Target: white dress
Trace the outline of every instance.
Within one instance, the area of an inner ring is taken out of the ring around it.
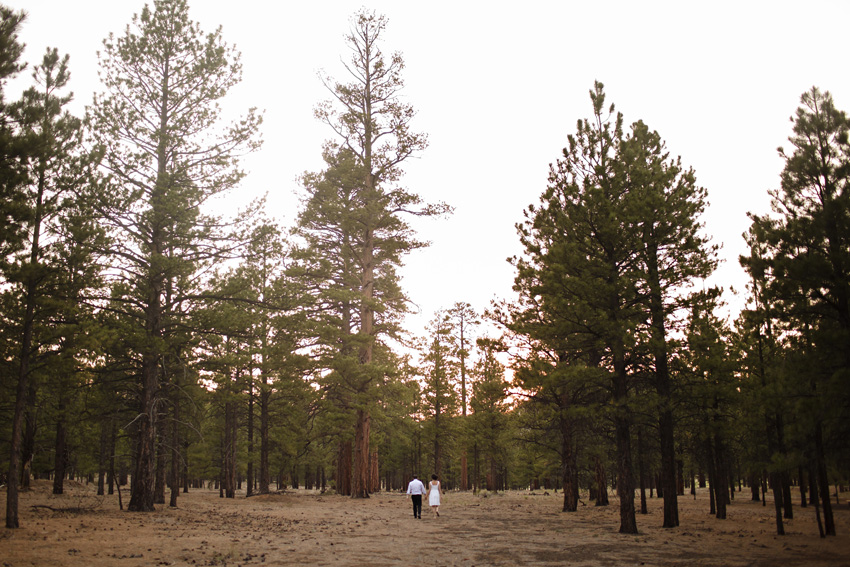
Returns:
[[[440,491],[439,493],[440,481],[431,481],[430,485],[429,500],[429,506],[440,506]]]

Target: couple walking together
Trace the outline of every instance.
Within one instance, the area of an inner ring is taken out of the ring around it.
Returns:
[[[439,516],[439,509],[441,498],[441,492],[440,483],[436,474],[433,474],[427,490],[425,486],[417,477],[417,475],[413,475],[413,480],[408,484],[407,494],[412,496],[413,509],[415,518],[421,518],[422,502],[422,496],[427,493],[432,512]]]

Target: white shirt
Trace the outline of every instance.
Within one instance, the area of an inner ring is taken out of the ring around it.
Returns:
[[[427,490],[424,484],[418,479],[413,479],[409,484],[407,490],[407,494],[416,495],[422,495],[426,494]]]

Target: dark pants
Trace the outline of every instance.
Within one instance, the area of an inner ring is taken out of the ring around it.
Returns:
[[[411,494],[412,498],[414,517],[421,517],[422,507],[422,495],[412,495]]]

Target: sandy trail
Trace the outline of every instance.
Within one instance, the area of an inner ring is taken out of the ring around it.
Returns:
[[[446,493],[440,518],[431,517],[426,507],[422,520],[414,520],[407,496],[382,493],[365,500],[302,492],[220,500],[217,491],[197,490],[181,495],[178,509],[163,507],[148,515],[118,511],[117,496],[95,497],[92,487],[71,484],[65,496],[51,496],[49,482],[39,481],[34,490],[20,495],[21,529],[0,531],[0,563],[1,567],[213,565],[228,566],[279,565],[371,565],[486,566],[490,565],[661,566],[850,566],[850,510],[845,502],[836,513],[838,537],[818,539],[813,508],[795,508],[795,519],[786,522],[786,537],[775,536],[771,507],[751,502],[743,492],[729,508],[727,520],[718,520],[708,514],[707,492],[701,490],[695,502],[691,496],[680,497],[680,528],[669,530],[661,529],[661,500],[650,499],[650,515],[638,517],[639,535],[618,535],[618,511],[616,497],[608,507],[581,506],[575,514],[560,513],[561,496],[513,492],[480,498],[469,493]]]

